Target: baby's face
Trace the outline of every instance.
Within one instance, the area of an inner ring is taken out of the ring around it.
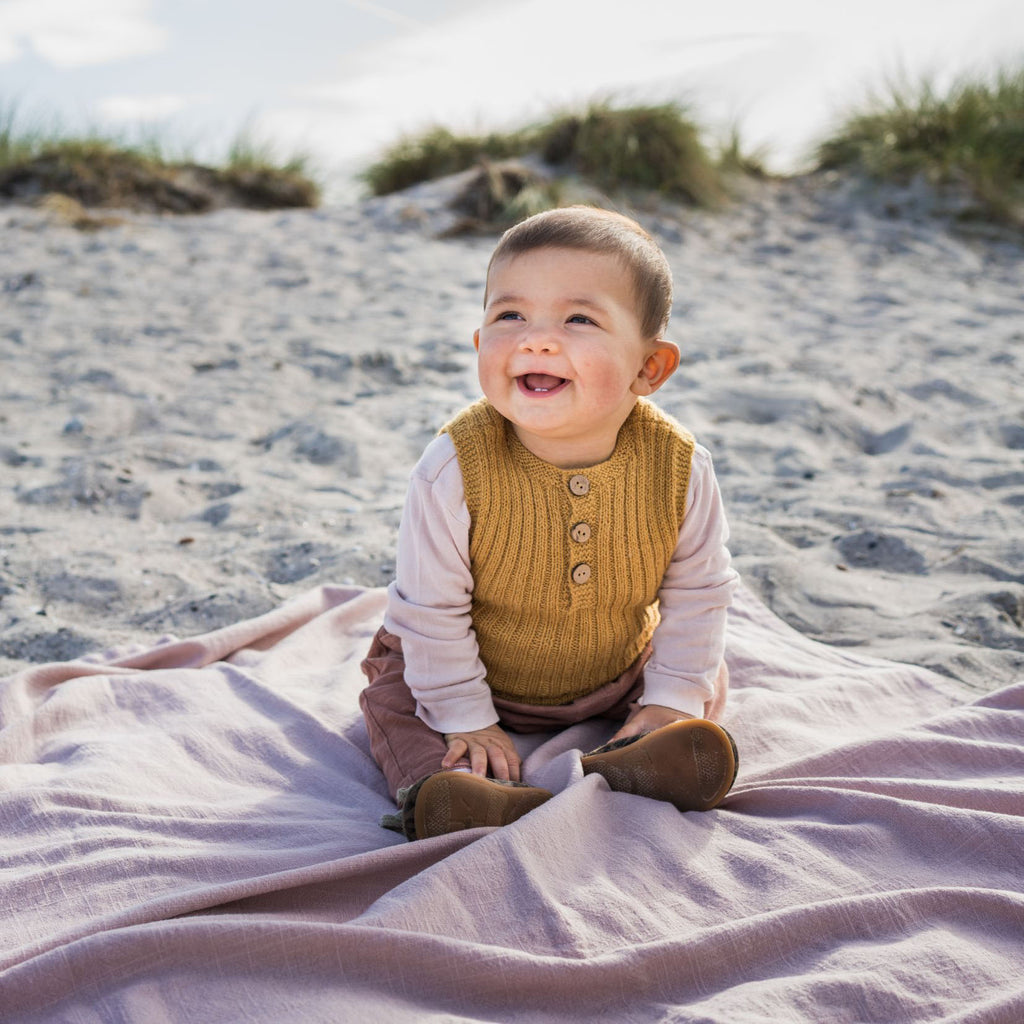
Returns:
[[[620,428],[640,395],[649,393],[643,368],[652,345],[642,337],[632,281],[627,270],[613,256],[577,250],[548,248],[530,251],[491,266],[483,323],[474,338],[479,352],[479,377],[485,396],[512,424],[524,445],[544,460],[567,468],[595,464],[611,455]]]

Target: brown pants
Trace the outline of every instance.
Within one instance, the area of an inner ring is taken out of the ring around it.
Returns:
[[[416,716],[416,702],[404,679],[405,665],[400,638],[380,628],[361,667],[370,681],[359,697],[368,732],[372,754],[385,775],[392,797],[399,790],[438,770],[448,750],[444,737]],[[643,668],[652,653],[650,645],[621,676],[591,693],[568,704],[553,706],[527,705],[493,697],[501,727],[520,733],[549,731],[597,717],[622,721],[626,719],[643,693]],[[728,676],[724,663],[716,683],[716,699],[712,703],[716,711],[723,701]]]

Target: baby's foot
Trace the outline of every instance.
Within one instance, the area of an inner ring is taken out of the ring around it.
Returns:
[[[486,826],[502,826],[511,823],[551,798],[552,794],[547,790],[521,783],[496,780],[461,771],[442,771],[428,777],[411,790],[407,799],[413,801],[412,816],[406,814],[406,822],[411,817],[415,833],[408,838],[427,838],[465,829]]]
[[[681,811],[708,810],[718,805],[732,787],[738,768],[738,755],[732,737],[717,724],[701,719],[684,719],[636,737],[611,743],[583,757],[582,763],[585,774],[597,773],[603,776],[613,790],[641,795],[671,803]]]

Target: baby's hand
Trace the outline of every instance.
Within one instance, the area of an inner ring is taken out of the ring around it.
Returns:
[[[442,769],[451,769],[461,758],[468,757],[474,774],[486,776],[489,764],[493,778],[505,780],[519,781],[521,760],[511,739],[497,723],[483,729],[472,731],[444,734],[448,747],[448,752],[442,762]]]
[[[667,707],[658,705],[648,705],[638,708],[612,738],[609,742],[649,732],[678,720],[694,718],[690,714],[679,712]]]

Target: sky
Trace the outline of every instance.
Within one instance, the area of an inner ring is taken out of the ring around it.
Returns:
[[[716,138],[738,126],[748,149],[766,148],[770,168],[798,170],[815,138],[851,105],[893,76],[930,76],[941,86],[960,73],[979,73],[1024,58],[1024,4],[1017,0],[861,0],[857,5],[830,0],[720,0],[716,5],[685,0],[0,0],[0,119],[13,108],[19,121],[60,122],[65,128],[154,134],[202,159],[217,160],[242,130],[277,147],[281,157],[303,150],[325,177],[338,182],[365,165],[398,137],[440,123],[458,130],[513,127],[598,98],[622,102],[681,100]]]

